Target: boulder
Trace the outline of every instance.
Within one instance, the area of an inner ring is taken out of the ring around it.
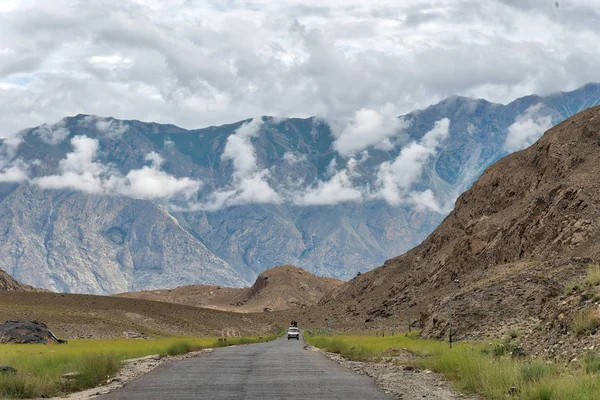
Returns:
[[[33,344],[49,344],[66,343],[66,341],[58,339],[48,328],[44,323],[37,321],[30,321],[10,320],[0,325],[0,343]]]

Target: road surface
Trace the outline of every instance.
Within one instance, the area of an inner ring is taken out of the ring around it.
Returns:
[[[98,398],[105,400],[125,399],[130,400],[165,400],[176,399],[239,400],[306,399],[381,400],[392,398],[376,388],[371,378],[356,374],[342,367],[318,352],[305,350],[303,340],[288,340],[284,337],[273,342],[216,349],[214,352],[185,360],[166,364],[130,383],[121,389]]]

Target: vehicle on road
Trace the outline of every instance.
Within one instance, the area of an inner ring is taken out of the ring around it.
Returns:
[[[295,339],[299,340],[300,336],[300,332],[299,328],[295,327],[289,327],[287,330],[287,338],[289,339],[287,340],[296,338]]]

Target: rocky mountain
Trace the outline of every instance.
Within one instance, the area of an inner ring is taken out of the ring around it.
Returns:
[[[252,312],[277,311],[314,306],[327,294],[342,285],[345,281],[324,277],[318,277],[302,269],[292,266],[286,265],[269,269],[258,276],[255,282],[251,287],[243,288],[231,288],[222,286],[194,285],[183,286],[171,289],[122,293],[115,296],[129,298],[159,301],[210,308],[226,311],[241,312],[245,313]]]
[[[357,277],[322,300],[320,306],[341,317],[342,314],[359,323],[367,321],[378,326],[395,314],[399,320],[406,320],[410,314],[414,321],[420,318],[423,334],[437,338],[448,334],[450,301],[454,316],[454,331],[457,338],[504,335],[509,328],[521,329],[527,333],[532,347],[553,348],[552,353],[568,345],[589,346],[589,340],[572,341],[574,333],[593,333],[594,320],[598,327],[600,314],[596,301],[600,282],[593,280],[600,260],[600,106],[582,112],[550,130],[538,141],[528,149],[509,155],[487,169],[472,187],[458,198],[455,208],[435,231],[421,244],[405,254],[386,261],[383,266]],[[581,332],[575,321],[581,315],[588,315],[592,323],[590,332]]]
[[[318,275],[349,279],[418,244],[440,223],[456,199],[492,162],[538,138],[543,129],[600,102],[600,85],[590,84],[576,91],[543,97],[531,96],[503,105],[458,96],[401,117],[404,128],[389,144],[368,146],[367,151],[353,156],[340,154],[331,125],[318,118],[280,120],[268,118],[190,131],[173,126],[80,115],[21,132],[16,139],[5,139],[0,145],[0,268],[24,283],[57,291],[87,293],[111,293],[199,284],[245,286],[273,265],[294,264]],[[381,165],[397,169],[397,180],[403,180],[402,165],[393,165],[407,149],[423,148],[430,138],[427,133],[439,130],[447,119],[447,137],[422,157],[422,167],[410,181],[413,199],[394,204],[368,192],[357,202],[356,190],[347,183],[369,189],[374,182],[381,183]],[[330,204],[321,200],[331,194],[348,196]]]
[[[15,280],[3,270],[0,270],[0,291],[7,291],[5,292],[12,291],[10,292],[17,291],[39,291],[31,286],[25,285],[20,283]]]

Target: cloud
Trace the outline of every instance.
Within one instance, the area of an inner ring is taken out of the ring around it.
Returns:
[[[70,140],[74,150],[59,162],[58,174],[36,177],[31,182],[43,189],[70,189],[98,195],[121,195],[139,199],[156,200],[170,200],[174,198],[191,199],[199,190],[202,186],[201,182],[186,177],[178,178],[159,170],[163,160],[157,153],[152,152],[145,157],[147,161],[151,161],[152,165],[129,171],[125,176],[110,166],[96,161],[99,145],[98,140],[83,136],[76,136]]]
[[[55,145],[61,142],[68,137],[70,133],[66,126],[66,122],[64,119],[52,125],[44,124],[40,125],[32,131],[32,134],[39,136],[43,140],[48,144]]]
[[[380,165],[378,171],[376,184],[379,189],[374,195],[374,197],[383,199],[392,205],[398,205],[407,201],[406,196],[409,189],[421,176],[423,168],[428,159],[435,155],[442,141],[448,137],[450,121],[446,118],[435,122],[433,129],[426,133],[420,141],[414,141],[410,143],[402,149],[397,157],[392,162],[385,162]],[[411,196],[412,203],[416,199],[423,199],[423,196]]]
[[[252,138],[257,137],[263,124],[262,118],[257,117],[248,122],[241,125],[233,134],[228,137],[221,157],[222,161],[231,161],[233,168],[232,179],[230,185],[224,188],[219,188],[210,194],[206,201],[189,203],[186,209],[212,211],[235,205],[254,203],[261,204],[276,204],[282,202],[282,196],[273,189],[267,180],[269,169],[258,170],[256,151],[252,142]],[[287,156],[287,162],[294,157]]]
[[[21,137],[12,137],[14,138],[0,139],[0,182],[7,183],[13,183],[27,181],[28,179],[28,175],[26,171],[28,167],[28,165],[20,159],[16,159],[18,149],[22,141]]]
[[[152,1],[10,0],[10,6],[0,5],[0,110],[0,136],[10,136],[26,127],[82,113],[168,123],[190,128],[229,123],[256,115],[319,117],[349,121],[358,118],[347,133],[355,136],[361,117],[356,110],[364,109],[383,114],[387,103],[394,103],[397,115],[421,108],[454,94],[485,98],[501,103],[523,95],[573,89],[598,78],[600,30],[597,0],[563,1],[558,9],[551,1],[527,1],[421,0],[365,2],[361,0],[328,0],[316,7],[307,7],[302,0],[227,2],[176,0],[166,2]],[[355,148],[344,139],[338,143],[343,154],[351,154]]]
[[[305,154],[299,155],[292,152],[285,152],[283,156],[283,160],[290,165],[294,165],[300,162],[306,161],[307,159],[307,155]]]
[[[438,213],[445,213],[451,210],[443,210],[436,200],[433,192],[430,188],[422,192],[414,192],[410,193],[408,201],[409,203],[414,205],[416,210],[421,211],[432,211]]]
[[[355,112],[351,119],[343,128],[339,129],[339,124],[332,123],[332,132],[336,138],[333,145],[334,149],[343,156],[348,156],[364,150],[372,146],[385,150],[390,150],[394,147],[389,139],[399,133],[401,129],[407,125],[405,122],[398,117],[394,106],[388,103],[385,106],[382,112],[363,108]]]
[[[118,121],[102,118],[98,118],[95,125],[97,130],[102,133],[111,138],[119,138],[130,128],[127,124],[122,121]]]
[[[507,152],[513,152],[524,149],[532,144],[543,135],[546,131],[552,127],[552,117],[549,115],[544,115],[544,105],[541,103],[530,107],[521,115],[516,118],[514,123],[509,127],[504,146]]]
[[[251,142],[252,138],[257,136],[263,123],[262,118],[254,118],[249,122],[244,124],[237,129],[234,134],[230,135],[227,140],[221,159],[227,161],[232,161],[234,172],[235,179],[242,179],[247,177],[257,169],[257,161],[255,149]]]
[[[319,181],[315,187],[306,189],[302,194],[293,200],[295,204],[305,206],[328,205],[333,205],[345,202],[359,202],[363,200],[363,193],[353,185],[351,178],[351,171],[347,168],[337,172],[336,174],[327,181]]]
[[[27,181],[29,177],[22,167],[14,165],[16,166],[11,166],[7,168],[0,170],[0,182],[5,183],[15,183]]]

